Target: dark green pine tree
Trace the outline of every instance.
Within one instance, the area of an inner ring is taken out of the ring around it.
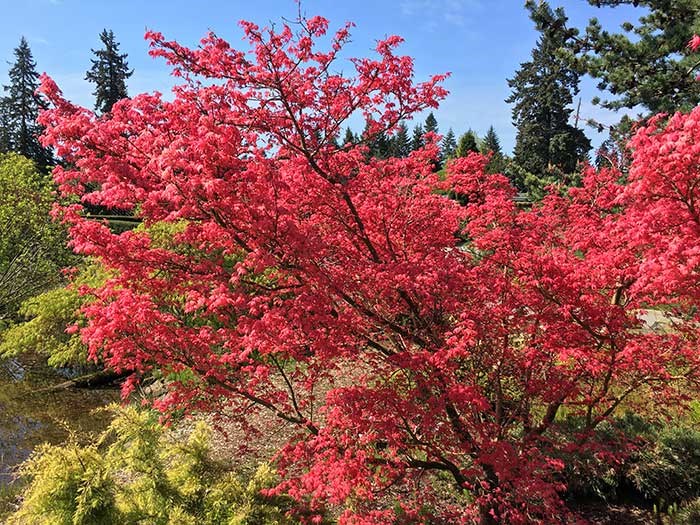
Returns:
[[[593,100],[610,109],[644,107],[652,113],[690,110],[700,103],[700,83],[696,79],[700,66],[697,55],[688,49],[687,44],[694,34],[700,33],[700,0],[588,0],[591,5],[598,7],[638,7],[640,16],[636,22],[626,22],[621,25],[622,32],[608,32],[596,18],[591,19],[583,34],[574,28],[569,30],[567,44],[571,65],[598,80],[598,87],[615,97],[602,102]],[[527,5],[540,25],[550,27],[555,20],[546,5],[541,6],[530,0]]]
[[[438,133],[438,124],[436,119],[432,111],[427,117],[424,124],[424,133],[432,132],[434,133]]]
[[[539,27],[541,34],[530,61],[523,63],[512,79],[507,81],[513,92],[506,102],[514,104],[512,115],[517,132],[514,160],[519,167],[545,184],[561,180],[575,171],[578,163],[585,159],[591,144],[582,131],[569,124],[573,96],[578,93],[579,76],[559,54],[566,41],[567,33],[564,29],[566,20],[562,9],[552,12],[550,8],[549,15],[554,22],[545,28]]]
[[[340,147],[339,136],[338,134],[335,135],[330,137],[330,140],[327,140],[327,144],[333,146],[333,148],[337,148],[336,149]]]
[[[390,141],[385,132],[381,131],[369,137],[368,129],[369,123],[367,122],[362,136],[363,140],[366,140],[369,148],[369,156],[374,158],[383,159],[390,157]]]
[[[393,157],[407,157],[410,153],[412,149],[411,138],[410,139],[407,126],[402,122],[398,127],[396,134],[392,137],[390,145],[390,155]]]
[[[128,96],[126,81],[133,73],[129,68],[126,60],[127,54],[119,54],[119,43],[115,41],[113,31],[104,29],[100,35],[100,39],[104,46],[103,50],[91,50],[97,58],[91,60],[92,64],[91,68],[86,74],[85,79],[96,84],[93,94],[96,98],[95,107],[96,111],[103,113],[111,111],[113,105],[118,101]]]
[[[350,144],[355,144],[358,142],[358,138],[353,132],[350,127],[347,127],[345,131],[344,137],[343,140],[343,146]]]
[[[414,128],[411,140],[411,150],[415,151],[423,147],[424,143],[423,136],[424,132],[423,128],[421,124],[417,124]]]
[[[488,173],[503,173],[506,166],[505,160],[500,143],[500,140],[497,135],[493,126],[490,126],[482,141],[481,148],[481,153],[485,155],[491,154],[491,158],[486,168]]]
[[[4,147],[33,160],[41,171],[46,171],[53,163],[53,157],[51,151],[41,146],[38,138],[43,130],[36,120],[40,111],[45,108],[45,103],[36,93],[39,83],[39,75],[36,70],[36,64],[26,39],[22,36],[19,46],[14,50],[15,60],[9,72],[9,85],[4,86],[6,95],[2,101],[2,123],[5,130]]]
[[[490,126],[482,141],[482,153],[492,152],[495,154],[502,154],[502,148],[501,150],[500,140],[497,135],[493,126]]]
[[[452,129],[450,128],[445,136],[442,141],[442,145],[441,153],[442,157],[445,161],[454,158],[456,154],[457,144],[456,138],[454,133]]]
[[[11,136],[10,138],[11,127],[8,108],[5,99],[0,97],[0,153],[5,153],[11,151]]]
[[[471,152],[479,152],[478,141],[476,135],[472,130],[468,130],[467,132],[460,136],[455,153],[456,157],[465,157]]]
[[[423,127],[424,133],[439,133],[438,123],[433,113],[430,112],[426,119]],[[439,150],[438,153],[438,158],[433,161],[433,171],[439,171],[441,168],[443,163],[443,159]]]

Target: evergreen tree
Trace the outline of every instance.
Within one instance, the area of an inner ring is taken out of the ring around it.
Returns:
[[[344,146],[348,144],[354,144],[358,142],[358,138],[353,132],[350,127],[347,127],[345,131],[344,139],[343,140],[343,144]]]
[[[455,157],[456,150],[457,146],[455,135],[451,127],[443,139],[442,144],[442,157],[445,161]]]
[[[108,113],[116,102],[128,96],[126,84],[126,80],[133,74],[133,70],[129,70],[126,53],[119,54],[119,43],[115,41],[113,31],[104,29],[100,35],[100,40],[105,45],[103,49],[92,51],[96,58],[91,60],[92,66],[86,74],[85,79],[96,84],[93,94],[96,98],[95,109],[103,113]]]
[[[438,124],[436,119],[432,111],[427,117],[425,121],[424,128],[424,133],[432,132],[434,133],[438,133]]]
[[[10,135],[11,127],[8,108],[5,100],[0,97],[0,153],[6,153],[11,151],[11,139]]]
[[[479,152],[478,143],[476,135],[472,130],[467,131],[467,132],[460,136],[455,153],[457,157],[465,157],[471,152]]]
[[[369,135],[368,130],[369,123],[366,123],[365,129],[363,133],[363,139],[367,140],[367,144],[369,148],[369,155],[374,158],[383,159],[390,157],[390,141],[385,132],[383,131],[376,133],[368,140],[367,139]]]
[[[503,154],[499,139],[492,125],[490,126],[481,144],[481,153],[485,155],[491,154],[491,158],[486,168],[488,173],[504,173],[506,166],[505,158]]]
[[[493,126],[490,126],[486,134],[483,139],[482,144],[482,153],[492,152],[496,154],[502,155],[502,151],[500,143],[500,140],[497,135]]]
[[[566,29],[570,64],[580,72],[588,74],[599,81],[597,87],[616,97],[602,102],[596,98],[594,102],[610,109],[645,107],[650,113],[669,112],[691,109],[700,103],[700,84],[696,79],[700,65],[686,45],[694,34],[700,32],[700,0],[588,0],[591,5],[598,7],[634,6],[640,8],[640,17],[636,23],[625,22],[620,33],[606,31],[596,18],[591,19],[583,34],[576,29]],[[530,0],[527,4],[539,26],[551,28],[558,22],[546,4],[540,5]]]
[[[606,168],[618,168],[628,166],[631,160],[626,145],[621,146],[619,139],[612,131],[611,134],[601,145],[595,153],[594,164],[597,169]]]
[[[396,134],[392,137],[390,147],[390,153],[392,157],[407,157],[412,150],[411,143],[407,126],[402,122],[398,127]]]
[[[513,92],[506,102],[513,103],[513,122],[518,131],[514,153],[514,162],[527,172],[537,177],[554,176],[558,178],[574,172],[579,161],[583,160],[591,145],[582,131],[569,124],[573,96],[578,93],[579,76],[559,54],[566,41],[566,33],[563,29],[566,19],[561,8],[553,12],[543,3],[543,8],[548,8],[548,16],[556,22],[545,28],[539,27],[541,34],[530,61],[523,63],[512,79],[507,80]]]
[[[439,133],[438,123],[433,113],[431,111],[425,120],[424,127],[424,133]],[[439,150],[438,153],[438,158],[433,161],[433,171],[439,171],[441,168],[443,163],[443,159]]]
[[[339,136],[338,132],[336,135],[332,136],[328,142],[331,145],[335,148],[340,148]]]
[[[411,150],[416,151],[424,146],[424,142],[423,138],[424,132],[423,128],[421,124],[417,124],[414,128],[411,140]]]
[[[39,85],[35,62],[26,39],[22,36],[19,46],[14,50],[15,60],[9,72],[10,84],[3,87],[7,94],[2,101],[2,124],[4,129],[3,148],[20,154],[34,161],[39,169],[43,171],[53,163],[53,157],[49,150],[41,146],[38,137],[43,129],[36,122],[40,110],[46,106],[36,92]]]

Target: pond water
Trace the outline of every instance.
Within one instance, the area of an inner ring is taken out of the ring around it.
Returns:
[[[43,359],[38,356],[26,356],[19,359],[0,360],[0,518],[10,510],[16,467],[29,456],[34,447],[45,442],[56,444],[64,442],[68,435],[68,428],[82,435],[103,430],[109,421],[108,414],[94,410],[120,398],[116,389],[91,390],[85,389],[66,389],[54,391],[41,391],[48,387],[65,381],[70,372],[66,370],[58,372],[46,366]]]

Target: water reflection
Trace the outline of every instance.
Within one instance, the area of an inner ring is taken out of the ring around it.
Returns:
[[[55,391],[41,391],[47,387],[65,381],[66,377],[75,373],[71,370],[56,371],[47,367],[41,357],[25,357],[0,361],[0,492],[13,482],[15,467],[27,458],[35,446],[44,442],[59,443],[66,439],[69,427],[80,434],[101,431],[109,421],[105,413],[94,413],[93,409],[119,399],[118,393],[115,389],[92,390],[71,389]],[[0,508],[1,515],[4,509]]]

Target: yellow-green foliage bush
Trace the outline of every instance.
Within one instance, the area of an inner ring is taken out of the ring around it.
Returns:
[[[13,319],[20,305],[25,299],[56,285],[61,279],[60,269],[72,262],[72,256],[65,246],[66,242],[64,228],[51,220],[49,213],[54,201],[53,188],[48,178],[40,173],[32,161],[15,153],[0,154],[0,328]]]
[[[20,473],[28,482],[20,509],[9,518],[8,525],[281,525],[296,523],[286,515],[291,503],[287,498],[263,496],[261,490],[275,485],[275,475],[268,465],[262,465],[247,483],[242,483],[239,478],[210,457],[210,431],[204,423],[198,423],[187,439],[179,441],[159,423],[154,413],[129,407],[114,409],[116,416],[109,428],[96,440],[86,445],[80,445],[74,437],[63,446],[42,445],[22,467]]]
[[[30,298],[24,301],[18,311],[23,320],[0,334],[0,357],[11,357],[28,352],[36,352],[46,355],[50,366],[82,365],[87,362],[87,349],[82,343],[78,333],[66,333],[66,327],[73,325],[80,325],[85,321],[79,309],[89,300],[89,296],[81,296],[77,290],[81,285],[96,286],[102,283],[107,275],[98,263],[93,262],[86,265],[80,272],[71,286],[53,289]]]

